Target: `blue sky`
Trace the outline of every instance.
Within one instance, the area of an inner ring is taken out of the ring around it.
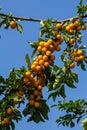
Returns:
[[[25,67],[26,65],[25,60],[24,58],[26,53],[31,54],[32,50],[32,49],[27,43],[27,41],[37,41],[39,34],[39,29],[40,25],[39,23],[31,22],[27,22],[25,21],[20,23],[23,27],[24,32],[21,35],[18,31],[10,29],[10,28],[7,30],[3,29],[3,26],[0,30],[1,39],[0,40],[0,75],[3,75],[4,77],[8,77],[9,71],[14,67],[17,69],[24,65]],[[7,14],[11,12],[15,16],[27,17],[44,19],[53,18],[54,20],[58,19],[60,20],[76,16],[76,6],[78,5],[79,1],[80,0],[42,0],[44,1],[39,0],[35,1],[36,0],[0,0],[0,5],[2,8],[2,12]],[[55,122],[55,121],[61,113],[56,108],[54,109],[52,108],[50,113],[49,114],[49,121],[47,121],[44,123],[35,124],[34,122],[27,123],[26,121],[27,119],[25,118],[16,125],[16,130],[22,130],[20,129],[31,130],[49,130],[47,129],[56,130],[70,130],[70,128],[59,126],[61,127],[57,127],[57,125]],[[83,72],[78,68],[75,70],[78,72],[79,76],[79,84],[77,84],[77,89],[71,90],[73,89],[66,88],[67,90],[67,98],[68,100],[71,99],[73,100],[83,98],[87,99],[86,89],[87,79],[86,81],[87,73],[87,72]],[[86,44],[87,40],[87,30],[84,34],[83,43]],[[82,130],[82,129],[79,123],[75,128],[72,128],[75,130],[80,129],[78,130]],[[51,101],[52,100],[48,101],[49,105],[51,105]],[[44,95],[46,98],[46,92],[45,90]]]

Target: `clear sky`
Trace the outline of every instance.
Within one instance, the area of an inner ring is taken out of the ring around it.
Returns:
[[[18,31],[10,29],[10,28],[7,30],[3,29],[3,26],[0,30],[1,39],[0,40],[0,75],[5,76],[3,77],[8,77],[9,71],[14,67],[17,69],[21,67],[22,66],[26,66],[25,60],[24,58],[26,53],[31,54],[32,50],[32,49],[27,43],[27,41],[37,41],[39,34],[39,29],[40,25],[39,23],[31,22],[27,22],[25,21],[20,23],[23,27],[24,32],[21,35]],[[79,0],[35,0],[9,0],[0,0],[0,5],[2,8],[1,12],[9,14],[11,11],[14,16],[15,16],[27,17],[45,19],[52,18],[55,20],[58,19],[60,20],[76,16],[76,6],[78,5],[79,1]],[[36,123],[32,122],[27,123],[26,120],[28,119],[24,118],[17,124],[16,125],[16,130],[50,130],[69,130],[71,129],[66,127],[60,126],[58,127],[55,121],[58,117],[58,116],[62,114],[63,113],[59,112],[56,108],[51,108],[51,112],[49,114],[49,121],[47,121],[44,123],[34,124]],[[87,72],[83,72],[78,68],[75,70],[78,72],[79,76],[79,84],[77,84],[77,89],[74,89],[66,88],[67,90],[67,98],[68,100],[71,99],[73,100],[83,98],[87,99],[87,94],[86,89],[87,91],[86,85],[87,87],[87,81],[86,76],[87,78]],[[84,33],[83,44],[87,45],[87,31]],[[73,128],[75,130],[80,129],[78,130],[82,130],[80,123]],[[52,101],[51,100],[47,102],[50,106]],[[46,97],[47,94],[45,90],[44,96]]]

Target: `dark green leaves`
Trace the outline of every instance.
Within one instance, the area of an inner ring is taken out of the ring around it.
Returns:
[[[68,102],[67,103],[64,99],[64,102],[59,101],[57,107],[58,105],[58,109],[62,111],[65,111],[67,113],[64,115],[59,117],[56,121],[58,125],[62,125],[61,124],[64,126],[70,126],[71,128],[75,126],[75,122],[74,121],[75,119],[78,124],[79,122],[84,115],[86,115],[87,111],[87,103],[83,98],[82,100],[80,99],[78,100],[74,100],[76,101],[71,100]]]
[[[36,109],[38,108],[30,107],[29,104],[27,104],[25,109],[23,111],[24,116],[29,116],[28,120],[26,121],[30,122],[28,121],[33,121],[37,123],[41,122],[39,121],[45,122],[43,121],[48,120],[48,116],[49,108],[47,104],[46,105],[46,100],[41,100],[40,103],[40,108]]]
[[[29,71],[30,69],[31,64],[30,59],[28,53],[27,55],[26,53],[25,58],[26,61]]]

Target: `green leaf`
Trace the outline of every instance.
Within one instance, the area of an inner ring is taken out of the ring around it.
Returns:
[[[85,62],[86,64],[87,62],[87,55],[84,60]]]
[[[86,71],[85,65],[82,60],[81,65],[81,69],[84,71]]]
[[[38,42],[27,42],[32,46],[30,47],[37,48],[39,44],[39,40]]]
[[[59,91],[59,93],[64,99],[66,97],[65,93],[65,89],[64,85],[62,85]]]
[[[70,123],[70,127],[72,128],[76,125],[75,124],[72,120]]]
[[[56,65],[54,65],[53,68],[54,71],[56,72],[60,70],[60,68]]]
[[[76,72],[71,71],[71,75],[74,80],[74,81],[78,83],[79,79],[78,78],[78,74],[74,73]]]
[[[0,84],[3,84],[5,81],[3,77],[1,75],[0,77]]]
[[[34,57],[35,53],[36,53],[37,49],[35,48],[32,53],[31,57]]]
[[[83,0],[80,0],[80,4],[79,2],[80,6],[82,6],[82,4]]]
[[[11,121],[10,125],[12,130],[15,130],[15,126],[14,122]]]
[[[49,93],[48,99],[52,97],[54,102],[56,98],[56,97],[60,95],[59,94],[57,90],[56,92],[54,92],[50,94]]]
[[[23,31],[23,29],[21,25],[17,23],[17,29],[21,34]]]
[[[6,127],[6,130],[10,130],[10,126],[8,124]]]
[[[40,106],[41,104],[40,110],[41,116],[46,120],[48,120],[48,116],[49,108],[47,104],[46,105],[46,101],[42,100],[41,99]]]
[[[77,119],[77,123],[79,123],[80,119],[81,121],[82,116],[81,116]]]
[[[30,59],[28,53],[27,55],[26,53],[25,58],[26,61],[29,71],[30,69],[31,64]]]
[[[87,46],[83,45],[84,46],[79,47],[79,49],[86,49],[87,47]]]

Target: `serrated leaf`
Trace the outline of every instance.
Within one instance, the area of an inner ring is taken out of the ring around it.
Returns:
[[[23,31],[23,29],[21,25],[17,23],[17,29],[21,34]]]
[[[25,58],[26,61],[29,71],[30,69],[31,64],[30,59],[28,53],[27,55],[26,53]]]

